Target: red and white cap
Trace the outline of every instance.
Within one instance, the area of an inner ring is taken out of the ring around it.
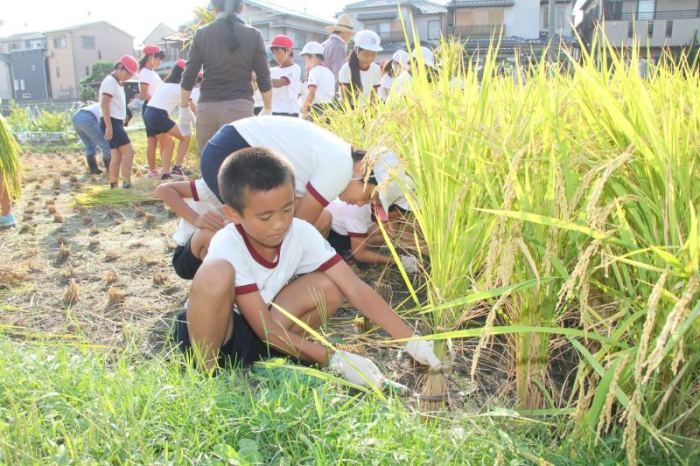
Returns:
[[[161,49],[159,46],[152,44],[147,44],[149,45],[145,45],[143,49],[143,53],[146,55],[154,55],[161,51]]]
[[[176,66],[184,70],[186,68],[187,62],[187,61],[183,59],[180,59],[176,61],[175,66]]]
[[[138,72],[139,65],[137,60],[133,56],[129,55],[124,55],[119,59],[119,63],[129,72],[133,75],[136,76]]]
[[[199,73],[197,75],[198,78],[202,78],[204,77],[204,73],[203,71],[199,71]]]
[[[293,49],[293,42],[291,38],[285,35],[276,35],[272,40],[270,44],[270,48],[276,48],[276,47],[289,49],[289,50]]]

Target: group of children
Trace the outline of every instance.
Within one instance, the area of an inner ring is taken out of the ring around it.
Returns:
[[[371,360],[343,351],[331,352],[308,337],[304,325],[315,329],[328,320],[346,297],[363,314],[396,339],[410,339],[415,333],[372,288],[361,281],[325,237],[348,237],[350,250],[361,250],[356,246],[373,235],[373,214],[377,221],[388,221],[391,213],[405,213],[410,209],[399,188],[411,185],[395,155],[385,150],[372,155],[356,149],[327,130],[303,119],[280,116],[261,116],[236,121],[221,128],[202,152],[202,179],[162,184],[155,192],[182,220],[174,235],[177,245],[172,262],[177,275],[193,282],[186,310],[177,318],[174,339],[184,350],[193,352],[199,365],[208,369],[235,362],[247,366],[260,359],[280,354],[292,356],[302,362],[326,365],[355,384],[381,386],[386,381]],[[430,342],[416,340],[405,344],[405,349],[414,359],[435,369],[440,365]],[[378,253],[370,255],[367,248],[360,256],[371,263],[388,263],[392,260]],[[417,268],[417,260],[406,255],[403,266]],[[382,245],[375,233],[373,245]]]

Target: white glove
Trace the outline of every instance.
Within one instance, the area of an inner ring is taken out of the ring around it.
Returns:
[[[271,116],[273,113],[271,109],[264,109],[260,112],[259,116]]]
[[[422,364],[428,366],[432,369],[436,369],[440,367],[441,363],[440,361],[434,352],[434,341],[415,340],[413,341],[409,341],[405,346],[406,352],[413,357],[413,359]]]
[[[183,136],[191,136],[192,134],[192,123],[191,121],[187,121],[183,122],[182,119],[179,123],[180,132],[181,132]]]
[[[353,384],[365,387],[375,386],[381,388],[385,380],[385,378],[375,364],[370,360],[364,357],[348,352],[339,350],[334,353],[329,362],[329,368]]]
[[[179,107],[179,124],[181,129],[184,127],[191,126],[194,121],[194,116],[191,111],[188,105],[187,107]]]
[[[401,255],[400,258],[401,263],[405,271],[410,274],[414,274],[418,273],[419,269],[419,263],[418,259],[414,256],[410,255]]]

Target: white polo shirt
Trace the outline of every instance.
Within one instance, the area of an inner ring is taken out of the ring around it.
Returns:
[[[295,191],[297,197],[301,197],[308,192],[325,207],[346,189],[352,178],[352,167],[351,146],[331,132],[303,119],[280,116],[260,116],[239,120],[231,124],[251,147],[264,147],[274,150],[289,162],[295,170]]]
[[[381,70],[378,64],[372,63],[367,71],[360,70],[361,83],[363,88],[362,95],[365,99],[359,100],[362,102],[366,102],[370,95],[370,93],[375,87],[379,87],[381,83]],[[345,63],[339,73],[339,83],[349,85],[351,82],[351,76],[352,74],[348,63]]]
[[[359,206],[348,204],[340,200],[335,200],[327,207],[332,216],[332,229],[340,235],[353,237],[364,238],[368,236],[370,229],[373,225],[371,204]]]
[[[169,115],[179,106],[181,89],[180,84],[164,83],[159,85],[148,105],[150,107],[165,110]]]
[[[309,71],[307,87],[316,86],[316,93],[314,99],[313,104],[328,104],[333,102],[335,98],[336,81],[334,75],[331,70],[324,66],[318,65]]]
[[[276,113],[285,113],[298,114],[300,110],[299,99],[299,94],[301,82],[301,69],[298,64],[294,64],[284,67],[279,66],[270,68],[271,79],[281,79],[286,78],[289,84],[279,88],[272,88],[272,111]]]
[[[100,102],[103,95],[112,97],[109,106],[110,117],[119,120],[124,120],[127,114],[126,109],[126,99],[123,87],[114,76],[110,74],[102,82],[99,90]]]
[[[237,296],[255,292],[259,292],[265,303],[270,303],[289,282],[299,275],[327,270],[342,260],[330,245],[312,225],[302,220],[295,218],[277,251],[277,258],[271,262],[262,257],[253,247],[249,238],[240,225],[229,224],[212,238],[204,263],[219,259],[227,261],[235,269],[235,291]]]
[[[146,84],[148,87],[147,91],[148,95],[143,97],[148,101],[154,97],[155,93],[162,82],[162,80],[158,74],[154,71],[148,68],[144,67],[139,72],[139,84]]]
[[[202,178],[190,181],[190,186],[193,197],[185,202],[198,214],[204,214],[210,211],[216,211],[220,213],[225,223],[228,223],[222,211],[222,205],[214,193],[209,188]],[[182,219],[173,235],[173,239],[178,246],[185,246],[198,229],[195,226],[183,219]]]

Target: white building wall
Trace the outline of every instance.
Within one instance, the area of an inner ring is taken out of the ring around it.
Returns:
[[[505,9],[504,17],[505,29],[506,36],[515,36],[527,39],[535,39],[539,37],[540,25],[540,0],[516,0],[512,7]]]

